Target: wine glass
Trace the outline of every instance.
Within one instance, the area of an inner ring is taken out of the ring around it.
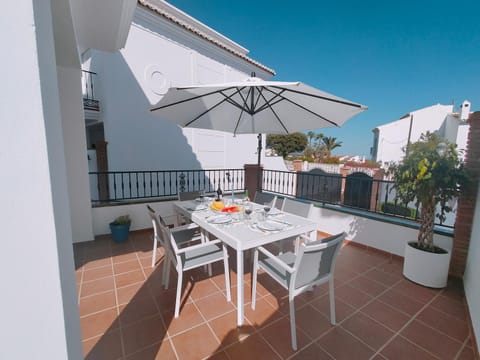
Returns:
[[[204,204],[205,198],[205,190],[201,190],[199,194],[200,200],[201,200],[201,204]]]
[[[253,211],[252,205],[248,202],[246,202],[244,206],[244,213],[247,220],[249,220],[251,215]]]
[[[266,220],[269,212],[270,212],[271,208],[271,202],[265,202],[263,207],[265,220]]]

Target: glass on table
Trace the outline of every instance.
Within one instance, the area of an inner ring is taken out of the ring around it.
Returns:
[[[251,215],[253,211],[253,207],[251,203],[249,202],[245,202],[244,206],[243,206],[245,218],[247,221],[251,219]]]

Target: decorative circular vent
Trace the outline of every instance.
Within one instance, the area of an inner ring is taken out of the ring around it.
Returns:
[[[168,90],[170,86],[170,81],[162,72],[160,66],[156,65],[151,65],[145,69],[145,78],[148,86],[150,90],[154,93],[158,95],[164,95]]]

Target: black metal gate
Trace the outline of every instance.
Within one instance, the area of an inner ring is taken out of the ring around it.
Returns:
[[[360,172],[356,172],[351,174],[346,177],[346,181],[344,195],[344,205],[349,206],[370,210],[371,196],[372,192],[373,178],[365,173]]]

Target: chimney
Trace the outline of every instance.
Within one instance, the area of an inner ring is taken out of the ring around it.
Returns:
[[[470,112],[471,104],[469,101],[465,100],[462,104],[461,106],[460,113],[460,119],[462,120],[466,120],[469,118]]]

